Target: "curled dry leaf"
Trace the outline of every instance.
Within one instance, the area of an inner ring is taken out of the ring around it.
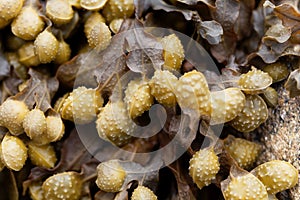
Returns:
[[[284,3],[279,5],[274,8],[275,15],[282,20],[284,26],[291,28],[292,28],[293,31],[298,30],[299,30],[300,26],[299,21],[300,23],[300,13],[296,6],[295,6],[288,2],[289,3]]]
[[[191,20],[192,18],[193,12],[190,10],[177,7],[166,3],[165,1],[161,0],[135,0],[134,2],[136,10],[136,17],[141,18],[144,12],[151,8],[155,10],[163,10],[167,12],[178,12],[182,14],[185,18],[187,20]]]
[[[19,193],[17,184],[15,174],[10,170],[7,169],[0,173],[0,183],[2,186],[0,189],[1,195],[1,199],[19,200]]]
[[[290,97],[292,98],[296,96],[300,95],[300,69],[297,69],[290,73],[290,74],[287,81],[286,82],[284,86],[289,92]]]
[[[290,46],[286,48],[282,54],[282,56],[296,56],[294,57],[300,56],[300,46],[299,44],[295,44],[297,45]]]
[[[30,69],[28,73],[31,77],[27,83],[27,87],[17,94],[16,94],[14,98],[21,101],[24,101],[28,107],[32,109],[35,104],[39,107],[39,109],[45,112],[50,108],[51,108],[51,101],[56,92],[58,88],[58,82],[56,78],[52,77],[51,78],[41,73],[34,70]]]
[[[252,30],[248,27],[251,27],[251,21],[253,9],[255,8],[255,0],[241,0],[240,3],[239,11],[239,15],[235,24],[234,29],[234,30],[237,35],[239,41],[245,37],[247,37],[251,34]]]
[[[213,0],[171,0],[169,1],[176,5],[177,4],[185,4],[189,6],[196,6],[202,3],[203,4],[204,4],[210,8],[214,8],[215,5],[213,4],[215,4]]]
[[[73,87],[76,80],[76,85],[84,85],[88,87],[97,87],[98,82],[103,85],[107,80],[111,79],[111,76],[122,73],[125,69],[125,59],[123,54],[124,38],[119,35],[112,38],[110,46],[106,50],[98,52],[100,51],[94,49],[84,53],[79,54],[68,62],[60,66],[57,72],[56,76],[62,85],[69,88]],[[97,78],[96,80],[95,75]]]
[[[211,51],[214,57],[221,63],[227,60],[234,52],[236,47],[237,39],[236,33],[234,31],[234,27],[239,15],[239,11],[240,5],[238,1],[234,0],[222,1],[224,0],[217,0],[215,3],[216,7],[213,11],[212,9],[212,15],[213,19],[221,24],[224,32],[223,39],[224,40],[220,43],[211,47]]]
[[[266,42],[266,40],[275,40],[280,43],[284,43],[285,42],[290,38],[291,34],[291,30],[288,28],[279,23],[273,25],[266,31],[265,35],[266,35],[263,39],[264,42]]]
[[[142,165],[136,162],[128,161],[119,161],[121,166],[122,166],[127,173],[127,175],[125,179],[124,184],[122,188],[123,190],[133,181],[138,181],[140,185],[141,184],[148,187],[153,190],[155,190],[158,184],[159,180],[158,172],[156,169],[162,166],[162,162],[160,160],[156,163],[149,165]],[[161,158],[158,155],[157,157],[153,159],[159,158],[157,160]]]
[[[221,24],[222,24],[224,31],[231,31],[232,33],[234,25],[237,19],[238,18],[240,5],[238,1],[234,0],[228,0],[226,1],[218,0],[215,2],[216,8],[213,14],[213,18]]]
[[[283,53],[289,46],[289,41],[287,41],[283,43],[278,43],[272,40],[270,40],[268,45],[266,43],[262,43],[258,50],[255,54],[261,57],[265,63],[272,63],[277,61],[279,57],[281,57]],[[251,54],[250,55],[251,57]]]
[[[111,44],[104,50],[99,52],[98,50],[94,49],[79,55],[68,62],[60,66],[57,72],[56,76],[60,82],[65,86],[72,88],[74,84],[77,85],[84,85],[87,87],[97,87],[99,82],[105,92],[111,93],[113,88],[117,81],[119,76],[120,76],[126,72],[126,63],[130,69],[135,72],[147,72],[147,65],[141,65],[146,59],[149,64],[156,66],[160,66],[163,64],[161,44],[155,40],[153,36],[145,32],[141,28],[143,27],[140,22],[129,20],[124,20],[121,29],[123,33],[112,36]],[[124,54],[128,51],[130,51],[128,55]],[[128,32],[125,30],[135,29]]]
[[[167,167],[170,168],[175,177],[178,189],[178,199],[181,200],[189,199],[192,200],[196,200],[195,191],[197,190],[197,186],[192,182],[188,176],[189,176],[186,170],[183,169],[182,164],[180,161],[181,160],[179,160],[174,163],[171,165]]]
[[[229,68],[223,68],[221,72],[223,73],[220,75],[219,75],[215,72],[209,71],[205,71],[204,74],[207,80],[208,85],[211,92],[223,90],[223,89],[232,87],[237,89],[238,85],[237,83],[240,77],[241,73],[240,73],[231,67]]]
[[[4,79],[5,77],[9,76],[10,68],[9,62],[7,60],[4,55],[3,51],[2,42],[0,44],[0,80]]]
[[[22,80],[15,74],[15,70],[11,75],[10,77],[6,78],[2,81],[2,97],[1,102],[3,102],[6,98],[10,96],[15,95],[19,92],[18,86],[22,83]]]
[[[111,44],[108,48],[103,51],[98,52],[96,49],[94,49],[88,52],[80,54],[72,59],[72,60],[60,66],[57,72],[56,76],[62,85],[69,88],[73,88],[74,85],[83,85],[94,88],[97,87],[98,83],[102,85],[109,80],[114,83],[110,83],[110,89],[108,84],[104,89],[105,90],[111,91],[113,86],[117,79],[112,79],[115,75],[124,73],[125,67],[125,59],[122,48],[123,44],[124,40],[121,38],[116,36],[112,38]]]
[[[265,18],[264,14],[265,14],[263,7],[258,7],[258,8],[252,11],[252,22],[253,28],[256,33],[259,37],[259,38],[263,37],[265,29],[264,31],[264,28],[265,23],[264,16]]]
[[[96,193],[94,197],[95,200],[114,200],[115,198],[115,194],[113,193],[108,193],[101,191],[100,191]]]
[[[199,30],[198,30],[203,38],[207,39],[208,42],[213,45],[218,44],[222,41],[223,29],[221,25],[221,24],[214,20],[210,21],[204,21],[200,22],[200,25]]]
[[[135,21],[132,31],[133,34],[131,34],[125,37],[126,51],[129,53],[126,59],[126,63],[130,70],[134,72],[143,73],[147,73],[151,68],[160,69],[164,63],[162,55],[163,53],[163,47],[161,43],[150,34],[145,31],[141,23],[137,21]]]
[[[73,129],[70,134],[68,138],[65,140],[61,149],[61,156],[60,160],[58,164],[55,168],[56,171],[68,171],[66,170],[80,171],[81,168],[83,164],[88,162],[90,161],[92,157],[83,144],[76,130],[74,129]]]
[[[258,51],[253,53],[249,55],[250,59],[253,55],[257,55],[262,58],[265,63],[272,63],[278,60],[278,58],[287,55],[297,55],[296,51],[292,50],[298,45],[293,43],[297,41],[299,26],[300,13],[294,6],[288,2],[284,2],[276,6],[269,1],[265,1],[263,6],[254,11],[253,17],[254,21],[254,28],[257,33],[262,36],[262,42],[259,47]]]
[[[169,145],[168,148],[164,149],[165,153],[163,155],[163,159],[165,162],[169,162],[177,159],[176,155],[181,155],[183,149],[188,149],[193,141],[195,140],[197,133],[199,124],[199,120],[198,115],[194,112],[188,112],[184,113],[180,116],[175,116],[171,117],[169,126],[166,131],[167,134],[161,134],[159,138],[160,146],[162,147],[172,141],[173,145]]]

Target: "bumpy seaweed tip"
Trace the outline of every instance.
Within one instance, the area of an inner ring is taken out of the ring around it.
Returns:
[[[99,188],[103,191],[108,192],[116,192],[120,191],[121,187],[122,187],[126,177],[126,172],[117,160],[108,160],[110,161],[103,162],[98,165],[97,170],[97,178],[96,183]]]
[[[235,118],[229,122],[232,127],[241,132],[245,132],[246,133],[254,130],[267,120],[268,116],[268,111],[267,106],[265,102],[260,96],[256,95],[246,95],[246,100],[245,105],[242,111],[238,114],[236,118]]]
[[[298,180],[298,171],[294,166],[289,163],[285,161],[279,160],[274,160],[267,162],[260,165],[253,170],[253,174],[257,176],[260,180],[266,187],[268,192],[272,194],[275,194],[281,191],[283,191],[289,189],[293,187],[297,184]]]
[[[238,84],[243,91],[248,94],[258,94],[263,92],[263,90],[270,86],[272,83],[272,77],[267,73],[257,69],[254,67],[252,67],[250,71],[246,73],[241,75],[238,81]]]
[[[197,185],[199,189],[201,189],[205,186],[207,186],[211,184],[212,180],[216,178],[216,175],[220,169],[220,164],[218,160],[218,157],[212,148],[208,148],[210,149],[206,149],[200,150],[194,154],[189,163],[190,164],[189,169],[189,173],[193,180]]]

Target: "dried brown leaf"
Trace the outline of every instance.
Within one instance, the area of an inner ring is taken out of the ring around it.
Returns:
[[[108,193],[101,191],[100,191],[96,193],[94,197],[95,200],[114,200],[115,196],[115,194],[113,193]]]
[[[187,170],[181,165],[183,164],[178,161],[176,161],[176,162],[169,166],[168,166],[171,170],[175,177],[177,185],[178,194],[176,199],[179,200],[184,200],[188,199],[191,200],[195,200],[197,199],[194,194],[194,192],[195,194],[197,189],[194,183],[192,182],[190,177],[188,177]]]
[[[44,112],[46,112],[50,107],[51,109],[51,101],[56,92],[59,84],[55,77],[48,77],[48,76],[36,71],[32,69],[30,69],[28,73],[31,77],[28,82],[28,84],[26,88],[25,88],[20,92],[14,96],[14,98],[25,102],[26,103],[28,107],[32,109],[35,104],[38,108],[39,108]]]
[[[70,88],[71,88],[77,85],[84,85],[87,87],[97,87],[98,84],[102,85],[111,79],[114,76],[121,73],[125,70],[125,59],[123,50],[124,38],[125,37],[121,38],[120,35],[115,35],[112,39],[110,46],[103,51],[100,52],[95,49],[85,53],[80,54],[69,62],[62,65],[58,70],[56,76],[62,84]],[[113,85],[113,83],[110,84]]]
[[[211,52],[216,59],[221,63],[228,62],[228,58],[230,58],[230,55],[233,55],[236,48],[236,44],[238,39],[238,37],[234,30],[235,26],[236,23],[239,16],[240,8],[240,2],[236,0],[217,0],[215,3],[216,8],[212,10],[212,15],[213,19],[220,23],[222,25],[224,33],[222,42],[216,45],[212,45],[211,48]]]
[[[19,91],[18,89],[18,85],[22,83],[23,81],[19,78],[15,72],[15,70],[12,70],[9,77],[5,78],[2,82],[0,96],[0,102],[2,102],[9,97],[12,96],[16,95]]]
[[[3,88],[8,95],[11,96],[15,95],[19,92],[18,87],[18,85],[22,83],[22,80],[19,78],[14,74],[11,75],[11,76],[3,80]]]
[[[153,36],[145,31],[141,23],[135,20],[134,26],[130,35],[126,35],[125,39],[126,43],[126,51],[130,53],[128,55],[126,58],[126,63],[128,67],[131,71],[146,74],[151,69],[161,69],[161,67],[164,63],[163,56],[163,48],[161,43]]]
[[[279,43],[283,43],[287,41],[291,36],[291,29],[286,27],[279,23],[274,25],[273,25],[266,31],[265,35],[262,40],[264,42],[266,42],[268,40],[275,40]]]
[[[39,181],[46,177],[52,175],[50,174],[54,174],[54,172],[53,170],[39,167],[36,167],[32,168],[28,177],[27,180],[23,181],[22,186],[23,190],[22,195],[23,193],[23,197],[26,193],[31,184],[36,183],[34,182]]]
[[[61,149],[61,157],[60,161],[56,167],[55,166],[55,171],[68,171],[66,170],[80,171],[83,165],[83,164],[87,163],[91,161],[92,157],[82,143],[80,138],[76,130],[77,129],[73,129],[70,134],[68,138],[65,140]]]
[[[216,178],[213,182],[216,186],[220,188],[221,186],[221,182],[227,178],[230,173],[230,170],[233,165],[237,165],[236,164],[235,160],[231,157],[231,155],[224,150],[224,147],[222,151],[219,155],[218,153],[219,161],[221,166],[219,171],[216,176]],[[219,143],[221,143],[221,145],[223,145],[223,141]]]
[[[285,49],[285,50],[282,54],[282,56],[291,55],[296,56],[300,56],[300,44],[296,44],[294,45],[289,47]]]
[[[251,21],[252,12],[255,6],[255,0],[240,0],[239,16],[238,17],[234,26],[234,31],[237,35],[239,41],[240,40],[250,35],[252,30]]]
[[[218,44],[221,42],[223,33],[223,29],[221,25],[221,24],[214,20],[210,21],[201,21],[200,24],[199,31],[202,37],[206,39],[210,44],[215,45],[213,44]]]
[[[176,0],[179,2],[184,3],[188,5],[196,5],[200,3],[203,3],[211,7],[214,7],[214,1],[212,0]]]
[[[182,114],[179,116],[172,116],[171,119],[167,132],[170,135],[164,134],[160,134],[159,137],[159,141],[162,149],[166,144],[167,148],[164,148],[164,152],[162,156],[164,162],[169,163],[173,162],[173,161],[178,159],[178,155],[182,155],[190,146],[195,139],[198,132],[198,128],[200,120],[199,119],[194,111],[188,109],[184,109],[183,111],[182,109]],[[168,145],[167,144],[172,141],[172,145]]]
[[[103,84],[110,80],[113,82],[112,76],[114,76],[117,74],[121,74],[125,69],[125,60],[124,43],[125,41],[124,34],[117,34],[112,38],[111,43],[105,50],[99,52],[97,49],[93,49],[87,52],[79,54],[70,61],[60,66],[57,72],[56,76],[62,85],[71,88],[75,85],[84,85],[88,87],[97,87],[98,83]],[[124,32],[124,27],[130,28],[130,26],[126,26],[131,20],[126,20],[122,26]],[[113,83],[110,84],[113,85]]]
[[[255,31],[261,39],[262,36],[263,37],[265,30],[265,24],[264,19],[265,21],[264,11],[263,7],[259,7],[255,10],[253,10],[252,15],[252,19],[253,27]]]
[[[235,0],[216,0],[215,5],[217,7],[213,10],[212,15],[215,20],[221,24],[223,28],[225,33],[234,31],[235,22],[236,22],[239,15],[240,4],[239,1]]]
[[[117,194],[114,199],[115,200],[128,200],[128,191],[127,190],[123,190]]]
[[[4,78],[9,76],[10,70],[10,65],[5,56],[3,52],[3,45],[1,41],[0,44],[0,81],[4,79]],[[1,37],[0,37],[1,39],[3,38]]]
[[[134,2],[136,10],[136,16],[137,18],[141,18],[143,14],[144,13],[150,8],[152,8],[154,10],[163,10],[167,12],[176,12],[180,13],[184,16],[186,20],[190,20],[192,19],[193,11],[177,7],[173,5],[167,4],[165,1],[161,0],[134,0]]]
[[[80,16],[79,16],[78,12],[75,12],[73,17],[71,21],[63,26],[58,27],[60,28],[53,27],[53,32],[57,32],[58,34],[60,31],[64,39],[68,38],[75,32],[77,27],[80,20]]]
[[[300,94],[300,69],[297,69],[290,73],[290,74],[287,81],[286,82],[284,86],[289,92],[289,96],[292,98],[296,96],[299,96]]]
[[[299,25],[299,13],[292,3],[288,1],[285,1],[277,6],[267,0],[263,5],[256,9],[253,13],[253,22],[254,28],[258,35],[262,36],[261,43],[257,51],[247,56],[248,61],[252,59],[256,56],[260,56],[265,63],[273,63],[277,61],[280,57],[288,55],[299,55],[298,51],[297,42],[297,31],[294,32],[294,28]],[[296,28],[295,30],[300,29]]]
[[[293,31],[299,30],[300,28],[300,13],[298,9],[298,8],[291,4],[288,3],[284,3],[279,5],[274,8],[274,12],[277,17],[282,20],[284,26],[289,27],[287,28],[292,28]]]
[[[126,63],[130,69],[135,72],[145,72],[147,66],[144,66],[144,60],[151,61],[151,64],[158,68],[163,64],[162,51],[162,46],[153,36],[145,32],[141,23],[137,21],[125,20],[121,28],[121,33],[113,36],[111,43],[106,49],[100,52],[94,49],[86,53],[81,54],[67,63],[61,66],[58,70],[57,75],[56,75],[62,84],[72,88],[75,85],[84,85],[88,87],[97,87],[99,83],[104,91],[111,93],[114,85],[115,85],[118,79],[126,70]]]
[[[228,63],[228,61],[231,55],[233,55],[236,48],[236,45],[237,39],[235,35],[224,34],[226,35],[223,35],[223,41],[220,43],[216,45],[212,45],[210,50],[212,54],[217,60],[220,63]]]
[[[269,40],[268,39],[268,44],[262,43],[257,53],[255,54],[261,57],[265,63],[273,63],[277,61],[279,57],[281,57],[283,52],[289,47],[289,41],[283,43],[279,43],[275,41]]]
[[[232,87],[237,87],[237,82],[240,77],[241,73],[240,73],[234,69],[228,68],[223,68],[222,71],[221,80],[222,78],[222,83],[224,84],[225,88]]]
[[[82,167],[80,175],[81,178],[84,182],[82,188],[83,186],[82,192],[82,196],[85,198],[92,199],[92,196],[90,188],[90,183],[95,181],[97,177],[96,178],[96,173],[97,169],[96,169],[99,163],[99,161],[94,159],[90,159],[92,160],[88,162],[83,164]]]
[[[16,179],[14,174],[11,170],[7,169],[6,169],[0,173],[0,185],[1,183],[0,191],[0,195],[1,193],[0,199],[5,200],[5,199],[14,200],[19,200],[19,191],[18,191]]]
[[[155,190],[157,186],[158,182],[158,172],[156,169],[161,167],[162,163],[157,163],[153,164],[158,166],[142,166],[141,164],[130,161],[123,161],[119,160],[119,162],[122,167],[126,172],[127,175],[121,190],[125,190],[132,181],[137,181],[142,185],[146,186],[153,190]]]
[[[83,65],[84,65],[83,60],[82,58],[86,56],[86,54],[80,54],[74,57],[69,61],[60,66],[58,70],[57,69],[56,78],[59,80],[60,84],[61,85],[68,88],[73,88],[77,73],[78,73],[79,68]]]
[[[100,162],[99,161],[95,159],[91,159],[91,160],[83,164],[82,163],[81,172],[81,178],[87,180],[96,180],[96,177],[94,177],[96,170],[97,167]]]

